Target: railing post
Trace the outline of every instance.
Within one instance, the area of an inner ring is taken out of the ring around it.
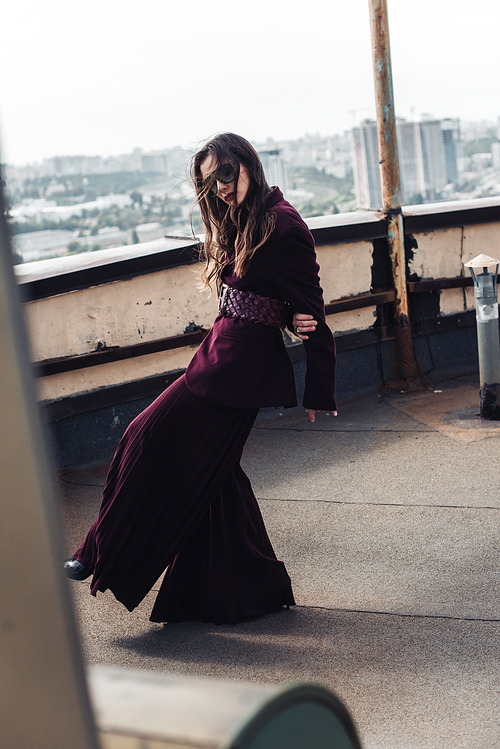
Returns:
[[[396,293],[395,312],[395,337],[398,362],[403,378],[408,381],[418,378],[418,372],[414,353],[409,311],[404,244],[404,231],[401,207],[401,194],[393,88],[387,8],[387,0],[369,0],[372,47],[377,117],[377,126],[380,160],[383,210],[387,220],[389,250]]]

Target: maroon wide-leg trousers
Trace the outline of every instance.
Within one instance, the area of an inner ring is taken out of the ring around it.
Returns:
[[[91,594],[109,589],[130,612],[139,604],[166,570],[151,616],[151,621],[162,622],[198,619],[205,622],[234,623],[248,616],[262,614],[294,603],[290,579],[282,562],[277,560],[268,537],[256,498],[240,463],[243,448],[257,415],[257,410],[226,407],[203,401],[190,392],[182,376],[169,387],[129,425],[118,447],[109,469],[99,516],[74,556],[93,572]]]

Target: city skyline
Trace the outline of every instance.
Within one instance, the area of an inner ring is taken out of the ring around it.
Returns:
[[[88,168],[88,173],[98,173],[103,163],[113,163],[117,165],[122,161],[129,164],[136,161],[140,163],[146,159],[151,161],[151,168],[135,167],[125,167],[122,171],[164,171],[163,167],[155,170],[154,162],[157,157],[171,158],[181,166],[185,166],[190,156],[190,149],[178,144],[154,149],[147,149],[137,146],[125,153],[107,154],[58,153],[49,155],[40,160],[21,164],[12,164],[0,159],[1,163],[18,170],[47,166],[48,162],[67,161],[79,162],[87,166],[74,172],[84,174]],[[376,123],[376,118],[364,116],[354,127],[348,128],[341,133],[303,133],[294,139],[270,138],[253,144],[259,152],[299,143],[307,145],[316,141],[350,141],[350,147],[355,147],[355,132],[359,127],[368,123]],[[458,122],[463,142],[484,136],[486,129],[495,131],[500,141],[500,114],[495,120],[467,121],[449,117],[436,118],[424,113],[422,117],[411,120],[403,117],[397,117],[398,129],[398,142],[401,138],[402,125],[412,126],[435,120]],[[121,171],[116,166],[110,171]]]
[[[2,69],[8,72],[0,82],[0,160],[18,166],[62,154],[117,155],[140,147],[147,151],[183,146],[193,150],[216,131],[233,130],[256,142],[297,139],[305,133],[340,134],[365,117],[374,117],[373,81],[367,0],[352,0],[351,4],[319,0],[305,12],[299,2],[279,0],[272,5],[256,0],[250,13],[228,0],[221,0],[217,7],[193,0],[174,8],[145,0],[139,13],[131,0],[87,1],[84,12],[59,0],[49,0],[41,6],[33,0],[21,0],[8,6],[3,13]],[[419,5],[389,0],[389,18],[397,115],[409,119],[428,111],[437,119],[496,120],[498,116],[497,75],[500,53],[496,37],[500,19],[500,6],[492,0],[477,0],[472,11],[464,0],[456,0],[452,7],[444,0],[420,0]]]

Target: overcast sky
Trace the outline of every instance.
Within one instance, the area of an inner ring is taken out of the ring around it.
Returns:
[[[306,133],[336,134],[352,126],[354,109],[357,121],[375,115],[368,0],[210,0],[13,0],[3,5],[0,26],[0,115],[1,161],[19,165],[62,154],[108,155],[130,152],[135,146],[148,150],[182,145],[192,148],[216,132],[232,130],[254,141],[297,138]],[[388,0],[394,83],[397,115],[409,118],[429,112],[437,117],[459,117],[466,120],[497,119],[500,115],[500,0]]]

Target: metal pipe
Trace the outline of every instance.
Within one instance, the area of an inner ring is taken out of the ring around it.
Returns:
[[[395,336],[398,362],[403,378],[410,381],[418,378],[418,371],[415,359],[410,321],[404,245],[404,230],[401,206],[401,194],[392,75],[387,7],[387,0],[369,0],[372,49],[377,117],[377,127],[380,161],[383,210],[387,220],[388,232],[387,236],[394,283],[396,292],[395,311]]]

